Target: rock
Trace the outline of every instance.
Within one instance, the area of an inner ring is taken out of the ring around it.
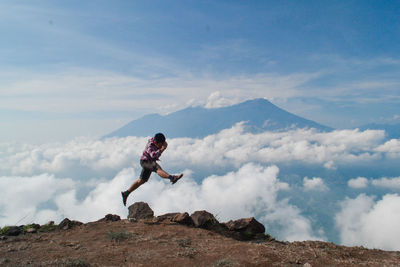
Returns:
[[[157,216],[157,221],[162,221],[168,219],[171,221],[172,221],[175,216],[179,214],[180,213],[168,213],[163,215]]]
[[[18,226],[9,226],[5,234],[9,236],[17,236],[22,233],[22,228]]]
[[[41,226],[38,224],[32,224],[28,225],[23,227],[23,228],[26,233],[35,233],[39,230]]]
[[[36,233],[37,231],[37,229],[36,229],[32,227],[33,228],[30,228],[26,229],[26,233]]]
[[[307,263],[304,264],[303,267],[312,267],[312,265],[311,264],[307,262]]]
[[[257,234],[262,234],[265,232],[265,228],[263,224],[260,223],[253,217],[249,218],[243,218],[238,220],[232,221],[232,220],[226,223],[225,224],[225,225],[228,229],[232,231],[241,232],[250,236],[253,236]]]
[[[59,229],[66,230],[70,229],[76,226],[82,225],[84,223],[77,221],[72,221],[67,218],[65,218],[58,226]]]
[[[196,211],[190,216],[193,221],[193,222],[196,227],[208,229],[212,228],[217,225],[219,225],[219,223],[215,217],[210,213],[204,210],[202,211]]]
[[[179,213],[175,215],[172,219],[173,222],[177,222],[177,223],[190,226],[194,225],[193,219],[191,218],[187,212],[183,212],[185,213]]]
[[[110,222],[120,221],[121,219],[119,215],[109,214],[108,214],[103,218],[98,221],[112,221]]]
[[[129,205],[129,210],[128,219],[132,219],[131,218],[138,220],[139,219],[150,219],[154,217],[154,213],[147,203],[143,202],[137,202],[130,206]]]

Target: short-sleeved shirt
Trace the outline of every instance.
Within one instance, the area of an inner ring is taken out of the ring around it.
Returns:
[[[148,141],[141,157],[141,160],[144,161],[157,161],[161,155],[162,151],[155,145],[154,141],[154,137],[153,137],[148,140]]]

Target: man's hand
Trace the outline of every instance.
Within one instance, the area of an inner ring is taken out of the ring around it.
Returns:
[[[168,148],[168,143],[166,142],[164,142],[161,148],[162,151],[166,150],[167,146]]]

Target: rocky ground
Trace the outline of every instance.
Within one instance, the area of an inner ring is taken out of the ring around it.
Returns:
[[[184,221],[175,220],[176,214],[161,217],[135,218],[120,220],[118,216],[108,215],[101,220],[84,224],[67,220],[58,225],[30,226],[26,227],[17,235],[4,232],[0,236],[0,266],[222,266],[359,266],[400,266],[400,252],[393,252],[366,249],[361,247],[351,247],[339,246],[332,243],[312,241],[302,242],[279,242],[266,235],[253,234],[247,230],[243,231],[240,225],[242,221],[233,222],[229,225],[216,223],[204,227],[188,222],[188,216]],[[244,220],[252,225],[254,221]]]

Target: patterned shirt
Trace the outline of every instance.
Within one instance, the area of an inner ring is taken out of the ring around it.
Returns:
[[[149,139],[144,151],[143,150],[143,155],[141,156],[141,160],[153,161],[157,161],[161,155],[162,153],[162,151],[158,148],[157,147],[154,142],[154,137],[153,137]]]

